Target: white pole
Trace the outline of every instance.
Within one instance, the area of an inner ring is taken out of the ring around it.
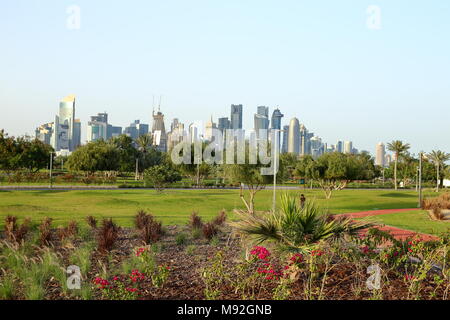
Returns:
[[[276,185],[277,167],[277,162],[278,146],[277,131],[279,129],[275,129],[275,133],[274,138],[275,139],[274,144],[275,148],[274,146],[274,176],[273,185],[274,183],[273,190],[273,212],[275,212],[276,208]]]
[[[53,158],[53,154],[54,153],[50,152],[50,170],[49,174],[50,178],[50,188],[52,188],[52,172]]]

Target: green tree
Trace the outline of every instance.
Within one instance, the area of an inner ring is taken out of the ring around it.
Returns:
[[[138,154],[138,169],[137,176],[143,179],[143,172],[150,167],[156,165],[161,164],[164,160],[163,153],[156,149],[153,145],[153,138],[149,135],[141,135],[135,141],[137,146]]]
[[[233,183],[238,183],[240,186],[240,197],[246,208],[248,213],[252,214],[255,212],[254,201],[256,193],[265,188],[265,185],[272,183],[274,178],[273,175],[263,175],[260,170],[265,167],[269,167],[269,165],[262,164],[258,156],[257,164],[250,164],[248,142],[246,143],[245,164],[237,164],[237,158],[235,158],[234,164],[223,164],[223,171],[226,177]],[[280,158],[278,169],[282,172],[283,170],[283,164]],[[248,192],[248,199],[245,199],[244,188],[247,188]],[[281,182],[283,178],[282,175],[277,175],[277,181]],[[270,146],[268,148],[270,151]]]
[[[450,160],[450,154],[439,150],[436,151],[434,150],[429,154],[426,156],[432,161],[435,166],[436,170],[436,192],[439,192],[439,187],[443,186],[443,182],[445,175],[445,163]]]
[[[21,162],[20,146],[19,145],[14,137],[9,137],[7,133],[6,134],[3,129],[0,132],[0,169],[7,171],[11,171],[20,168]]]
[[[202,185],[203,180],[206,178],[214,171],[213,166],[203,161],[203,153],[208,144],[202,142],[202,155],[195,155],[195,144],[191,144],[191,156],[190,163],[183,163],[177,166],[181,173],[191,179],[194,184],[195,182],[197,186]],[[195,159],[196,156],[199,156],[199,158]],[[199,164],[195,162],[200,162]],[[211,154],[214,156],[214,153]]]
[[[350,181],[355,180],[369,180],[375,178],[375,167],[372,158],[366,154],[356,155],[351,155],[335,152],[324,154],[315,160],[309,156],[302,157],[297,166],[295,173],[298,176],[317,181],[324,192],[327,199],[331,199],[333,191],[341,190],[345,188]]]
[[[92,142],[80,147],[69,156],[66,163],[67,168],[72,171],[83,171],[92,174],[98,171],[116,171],[120,169],[120,164],[117,160],[120,156],[120,150],[114,145],[103,140],[100,140]]]
[[[168,184],[176,182],[181,180],[181,176],[178,170],[174,169],[170,164],[165,163],[156,165],[149,168],[144,171],[144,178],[146,182],[152,186],[160,193]]]
[[[50,146],[37,139],[30,141],[20,138],[17,139],[18,147],[20,154],[20,166],[27,169],[31,172],[36,172],[42,169],[47,167],[49,163],[50,154],[55,150]]]
[[[118,154],[117,158],[115,159],[118,163],[118,171],[123,172],[135,172],[136,159],[138,158],[138,150],[135,148],[134,143],[132,138],[126,135],[121,135],[116,137],[111,138],[108,142],[110,144],[117,150]]]
[[[398,188],[397,177],[397,171],[399,158],[406,152],[410,149],[410,145],[409,144],[405,144],[401,141],[400,140],[396,140],[389,143],[388,144],[388,150],[394,152],[395,161],[394,162],[394,180],[395,190],[399,189]]]
[[[283,164],[283,171],[278,173],[282,178],[283,176],[283,180],[290,180],[294,179],[294,172],[296,167],[299,160],[298,156],[296,154],[290,153],[282,153],[284,154],[280,154],[280,160]]]

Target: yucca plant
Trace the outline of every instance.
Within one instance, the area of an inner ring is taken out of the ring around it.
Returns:
[[[297,204],[297,200],[294,196],[284,193],[281,197],[281,204],[280,209],[274,212],[264,213],[255,213],[251,214],[241,211],[236,212],[240,219],[231,223],[237,232],[255,242],[259,244],[270,241],[274,242],[279,246],[292,250],[301,251],[307,250],[321,241],[342,236],[346,234],[354,234],[358,231],[370,227],[371,223],[357,223],[348,218],[332,219],[319,207],[313,202],[306,202],[303,208]]]

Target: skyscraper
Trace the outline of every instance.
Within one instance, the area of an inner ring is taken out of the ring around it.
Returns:
[[[283,128],[283,135],[282,133],[283,138],[281,150],[281,153],[287,153],[288,151],[288,140],[289,126],[287,125],[286,124]]]
[[[231,129],[242,129],[242,120],[243,106],[242,104],[238,105],[233,105],[232,103],[231,108],[231,115],[230,119],[231,125]]]
[[[351,141],[345,141],[344,144],[344,153],[347,154],[352,154],[353,152],[353,145]]]
[[[149,126],[150,125],[141,123],[140,120],[135,120],[134,122],[130,124],[130,126],[125,128],[123,133],[129,136],[134,140],[138,138],[139,136],[143,135],[147,135],[149,132]]]
[[[300,154],[303,155],[308,155],[312,154],[311,141],[311,140],[314,136],[314,133],[310,133],[304,125],[302,124],[300,127]]]
[[[218,129],[222,131],[223,134],[225,130],[230,129],[231,124],[229,119],[227,118],[229,117],[223,117],[218,119]]]
[[[284,116],[278,108],[273,111],[271,119],[271,128],[281,130],[281,123],[282,119]]]
[[[205,134],[204,136],[206,141],[210,141],[211,143],[213,140],[213,129],[217,129],[216,123],[213,122],[213,120],[212,115],[210,121],[208,121],[205,125]]]
[[[268,118],[269,112],[269,108],[264,106],[258,106],[257,111],[257,112],[254,116],[254,128],[256,133],[256,137],[258,138],[267,139],[267,131],[269,128],[269,116]],[[261,129],[266,130],[266,136],[264,137],[260,137],[260,132],[259,132]]]
[[[87,131],[87,142],[89,142],[96,141],[101,139],[106,140],[108,139],[108,114],[106,113],[98,113],[97,116],[91,116],[91,120],[88,122]]]
[[[50,145],[51,144],[51,140],[54,130],[54,124],[53,122],[51,123],[43,124],[35,130],[35,138],[43,142]]]
[[[378,166],[383,167],[385,166],[386,156],[386,152],[385,145],[381,142],[376,145],[376,153],[375,164]]]
[[[54,131],[51,139],[51,143],[57,154],[70,154],[75,148],[76,144],[74,140],[74,136],[76,137],[81,136],[81,132],[75,132],[75,99],[76,100],[74,95],[69,95],[63,99],[60,103],[59,108],[59,115],[55,115]],[[80,130],[81,127],[77,125],[77,129],[76,130]]]
[[[164,119],[164,115],[159,109],[157,113],[156,114],[153,110],[153,123],[152,128],[153,140],[153,144],[158,147],[156,148],[159,150],[163,152],[167,152],[167,134],[165,128]]]
[[[299,120],[296,118],[292,118],[290,122],[289,128],[288,139],[288,152],[290,153],[299,154],[300,142],[300,129]]]

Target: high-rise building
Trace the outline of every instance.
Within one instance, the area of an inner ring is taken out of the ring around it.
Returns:
[[[230,129],[231,123],[228,117],[223,117],[218,119],[218,129],[222,131],[223,134],[226,131],[224,130]]]
[[[388,167],[389,167],[392,161],[392,156],[390,154],[386,154],[385,159],[385,166]]]
[[[300,150],[300,127],[299,120],[296,118],[292,118],[290,122],[289,128],[288,139],[288,151],[289,153],[293,153],[298,155]]]
[[[314,137],[314,133],[310,133],[304,125],[302,124],[300,127],[300,153],[303,157],[303,155],[308,155],[312,154],[311,141],[311,139]]]
[[[80,119],[75,119],[74,124],[74,129],[73,144],[74,150],[81,146],[81,123]]]
[[[352,154],[353,152],[353,145],[351,141],[345,141],[344,144],[344,153],[347,154]]]
[[[167,150],[169,151],[173,149],[175,145],[183,141],[184,137],[186,136],[186,134],[184,130],[184,124],[180,123],[177,118],[173,120],[171,127],[172,130],[167,135],[168,140],[167,145]]]
[[[50,145],[51,144],[51,140],[54,130],[54,124],[53,122],[51,123],[43,124],[35,130],[35,138],[39,140],[46,144]]]
[[[122,134],[122,127],[116,126],[115,126],[108,124],[107,135],[108,139],[119,136]]]
[[[210,121],[208,121],[205,125],[205,132],[204,136],[206,141],[208,141],[212,142],[213,140],[213,129],[217,129],[216,123],[213,122],[213,118],[212,115]]]
[[[321,138],[316,136],[312,136],[309,142],[311,150],[310,153],[314,158],[321,156],[324,152],[324,145]]]
[[[267,139],[267,131],[269,128],[269,108],[264,106],[258,106],[257,111],[257,112],[254,116],[254,128],[256,133],[256,137],[259,139]],[[260,137],[260,132],[259,132],[261,129],[266,130],[266,136],[264,137]]]
[[[233,129],[241,129],[244,127],[242,126],[243,120],[242,116],[243,112],[243,106],[242,104],[238,105],[233,105],[232,103],[231,108],[231,115],[230,120],[231,124],[230,128]]]
[[[384,143],[381,142],[376,145],[376,154],[375,163],[377,166],[384,167],[385,165],[386,155],[386,151]]]
[[[71,95],[64,98],[59,105],[59,113],[55,117],[55,122],[45,124],[36,129],[35,134],[37,139],[52,146],[57,155],[68,155],[78,147],[81,145],[81,123],[79,119],[75,119],[75,95]]]
[[[88,122],[87,131],[87,142],[90,142],[100,140],[107,140],[108,138],[108,114],[106,113],[98,113],[97,116],[91,116],[91,120]]]
[[[74,137],[81,136],[80,132],[75,133],[75,99],[76,101],[74,94],[66,97],[60,102],[59,109],[59,114],[55,116],[54,130],[51,141],[51,144],[57,154],[61,154],[66,155],[71,153],[75,148],[75,144]],[[80,129],[79,125],[76,130]]]
[[[290,126],[287,125],[283,126],[283,138],[281,150],[281,153],[287,153],[288,151],[288,141],[289,127]]]
[[[134,140],[138,138],[139,136],[143,135],[147,135],[149,132],[149,126],[150,125],[141,123],[140,120],[135,120],[134,122],[130,124],[130,126],[125,128],[123,133],[129,136]]]
[[[336,145],[336,152],[338,152],[343,153],[344,151],[344,142],[342,141],[338,141]]]
[[[159,109],[157,113],[156,114],[153,110],[153,122],[152,129],[153,141],[154,147],[155,145],[159,151],[166,152],[167,150],[167,134],[165,128],[164,119],[164,115]]]
[[[179,124],[179,120],[178,118],[174,118],[171,124],[171,126],[170,131],[172,132],[176,129],[178,128]]]
[[[282,119],[284,116],[278,108],[273,111],[271,119],[271,128],[281,130],[281,123]]]

